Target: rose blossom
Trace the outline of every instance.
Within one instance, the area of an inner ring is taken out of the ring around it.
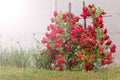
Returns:
[[[58,15],[57,11],[54,11],[54,16],[56,17]]]
[[[65,47],[68,51],[70,48],[71,47],[67,44],[65,44]]]

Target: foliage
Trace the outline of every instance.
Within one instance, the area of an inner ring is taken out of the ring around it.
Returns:
[[[0,65],[3,66],[14,66],[22,68],[26,68],[26,67],[30,66],[31,61],[32,57],[31,49],[29,50],[28,51],[23,49],[24,48],[18,48],[20,49],[14,48],[12,46],[11,50],[8,50],[7,48],[1,51],[0,56]]]
[[[45,37],[40,41],[46,45],[46,51],[48,52],[52,59],[52,65],[53,63],[55,68],[60,70],[61,71],[64,69],[68,69],[70,70],[75,67],[81,67],[87,70],[92,70],[98,68],[107,64],[108,65],[112,63],[113,61],[113,53],[115,53],[116,49],[116,45],[111,43],[113,42],[112,41],[109,36],[107,32],[107,30],[104,26],[103,16],[106,14],[102,9],[94,7],[96,6],[94,5],[88,5],[87,7],[83,7],[83,8],[81,16],[84,19],[91,18],[92,20],[91,24],[86,27],[85,25],[83,26],[80,22],[80,17],[78,16],[76,16],[72,13],[57,13],[57,11],[54,12],[54,18],[51,18],[51,22],[52,22],[47,28],[46,37]],[[50,66],[50,69],[54,68],[52,67],[54,66]]]
[[[38,43],[37,46],[35,50],[34,49],[33,60],[34,65],[38,68],[41,68],[48,69],[50,65],[50,61],[51,57],[47,54],[46,50],[41,48],[41,44],[39,45]]]

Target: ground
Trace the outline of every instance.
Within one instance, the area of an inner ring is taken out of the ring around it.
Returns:
[[[114,67],[113,67],[109,69],[105,69],[99,70],[95,72],[96,71],[88,71],[90,72],[86,71],[59,71],[55,70],[53,71],[42,69],[30,68],[24,69],[13,67],[0,67],[0,80],[120,80],[120,66],[116,66]]]

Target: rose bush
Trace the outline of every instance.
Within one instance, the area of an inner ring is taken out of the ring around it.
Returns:
[[[93,5],[88,5],[87,7],[83,7],[82,12],[83,13],[79,15],[81,16],[76,16],[72,13],[59,13],[56,11],[54,12],[53,16],[55,17],[51,18],[51,23],[47,28],[47,32],[44,34],[46,35],[41,41],[42,43],[46,45],[47,52],[51,58],[51,64],[53,64],[54,65],[55,69],[59,69],[61,71],[64,69],[68,69],[70,70],[75,67],[75,69],[77,65],[78,67],[81,65],[83,69],[90,70],[100,67],[104,65],[113,63],[113,53],[117,52],[116,51],[116,45],[114,44],[112,44],[112,40],[111,40],[107,30],[104,26],[104,22],[103,17],[106,13],[103,9],[97,8]],[[90,25],[87,25],[87,28],[83,28],[85,27],[80,23],[80,21],[83,17],[83,19],[90,18],[92,19],[92,21]],[[51,66],[50,65],[50,69],[54,68]]]

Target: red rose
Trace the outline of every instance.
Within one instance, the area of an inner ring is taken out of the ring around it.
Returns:
[[[96,12],[96,10],[92,10],[92,14],[95,14]]]
[[[71,19],[73,19],[74,15],[71,13],[67,13],[68,17]]]
[[[49,32],[50,29],[54,30],[55,28],[56,27],[52,24],[50,24],[47,29],[48,29]]]
[[[63,57],[64,53],[63,50],[62,52],[61,50],[60,53]]]
[[[59,66],[59,71],[62,71],[63,69],[63,67],[61,66]]]
[[[90,25],[88,25],[88,29],[91,30],[93,30],[93,27]]]
[[[90,63],[85,63],[85,68],[88,69],[90,65]]]
[[[95,37],[91,34],[89,34],[89,38],[91,39]]]
[[[99,15],[99,18],[103,18],[103,16],[101,15]]]
[[[84,44],[85,42],[83,38],[80,38],[80,44]]]
[[[71,38],[71,42],[76,43],[77,39],[75,38]]]
[[[51,52],[51,57],[54,58],[56,56],[52,53]]]
[[[114,43],[110,49],[111,52],[114,53],[116,52],[116,45]]]
[[[54,11],[54,16],[56,17],[58,13],[56,12],[58,11]]]
[[[111,45],[112,41],[110,40],[105,44],[110,45]]]
[[[92,57],[95,59],[97,59],[97,56],[95,55]]]
[[[56,32],[51,32],[49,36],[50,40],[54,40],[54,39],[56,36]]]
[[[114,61],[109,60],[108,61],[107,59],[106,64],[110,64]]]
[[[59,27],[60,28],[56,28],[56,32],[60,34],[63,32],[63,28]]]
[[[106,55],[106,56],[108,59],[112,57],[112,53],[111,52]]]
[[[77,57],[77,58],[82,59],[82,54],[78,54]]]
[[[91,15],[89,11],[88,10],[85,14],[88,16],[90,16]]]
[[[60,59],[59,57],[57,60],[58,65],[60,65],[62,61],[61,57]]]
[[[63,41],[63,39],[59,38],[57,40],[58,43],[62,43]]]
[[[107,29],[105,27],[104,31],[105,35],[107,33]]]
[[[99,21],[99,24],[102,24],[103,22],[103,20],[101,18]]]
[[[72,59],[71,63],[74,64],[76,62],[75,59]]]
[[[100,28],[103,28],[104,26],[104,24],[100,24]]]
[[[88,8],[87,7],[83,7],[83,12],[87,12],[88,10]]]
[[[105,65],[105,60],[103,58],[101,61],[102,65]]]
[[[90,45],[86,45],[86,48],[90,48]]]
[[[65,44],[65,47],[68,51],[70,48],[71,47],[67,44]]]
[[[61,56],[56,56],[56,60],[61,59]]]
[[[95,39],[94,41],[93,39],[91,43],[92,45],[93,47],[96,43]]]
[[[104,43],[104,41],[100,41],[100,45],[103,45]]]
[[[83,19],[87,18],[87,14],[83,13],[82,15],[81,13],[81,17],[85,18]]]
[[[62,14],[62,19],[64,19],[68,16],[66,14]]]
[[[53,18],[51,18],[51,22],[54,23],[55,19]]]
[[[88,41],[86,42],[91,43],[91,40],[89,39],[86,40]]]
[[[109,38],[109,35],[105,35],[103,39],[106,40]]]
[[[99,17],[95,17],[95,21],[99,22],[97,21],[99,21]]]
[[[87,36],[86,32],[85,34],[84,32],[81,37],[82,38],[86,38]]]
[[[51,47],[49,43],[47,43],[46,47],[48,48],[46,49],[51,49]]]
[[[96,27],[99,25],[95,22],[93,22],[93,26]]]
[[[77,22],[74,20],[71,21],[72,25],[73,25]]]
[[[103,11],[102,14],[103,15],[105,15],[107,13]]]
[[[104,56],[105,53],[103,52],[101,52],[101,56]]]
[[[75,22],[78,22],[80,18],[77,16],[75,18]]]
[[[40,41],[44,44],[48,42],[47,41],[46,38],[44,38]]]
[[[49,37],[49,33],[47,32],[45,33],[46,37]]]
[[[93,66],[90,65],[88,68],[88,70],[93,70]]]
[[[88,54],[86,57],[87,61],[88,60],[91,58]]]
[[[59,21],[55,21],[55,24],[59,24]]]
[[[90,4],[87,6],[90,8],[94,7]]]
[[[61,59],[61,62],[63,63],[67,62],[63,59]]]

